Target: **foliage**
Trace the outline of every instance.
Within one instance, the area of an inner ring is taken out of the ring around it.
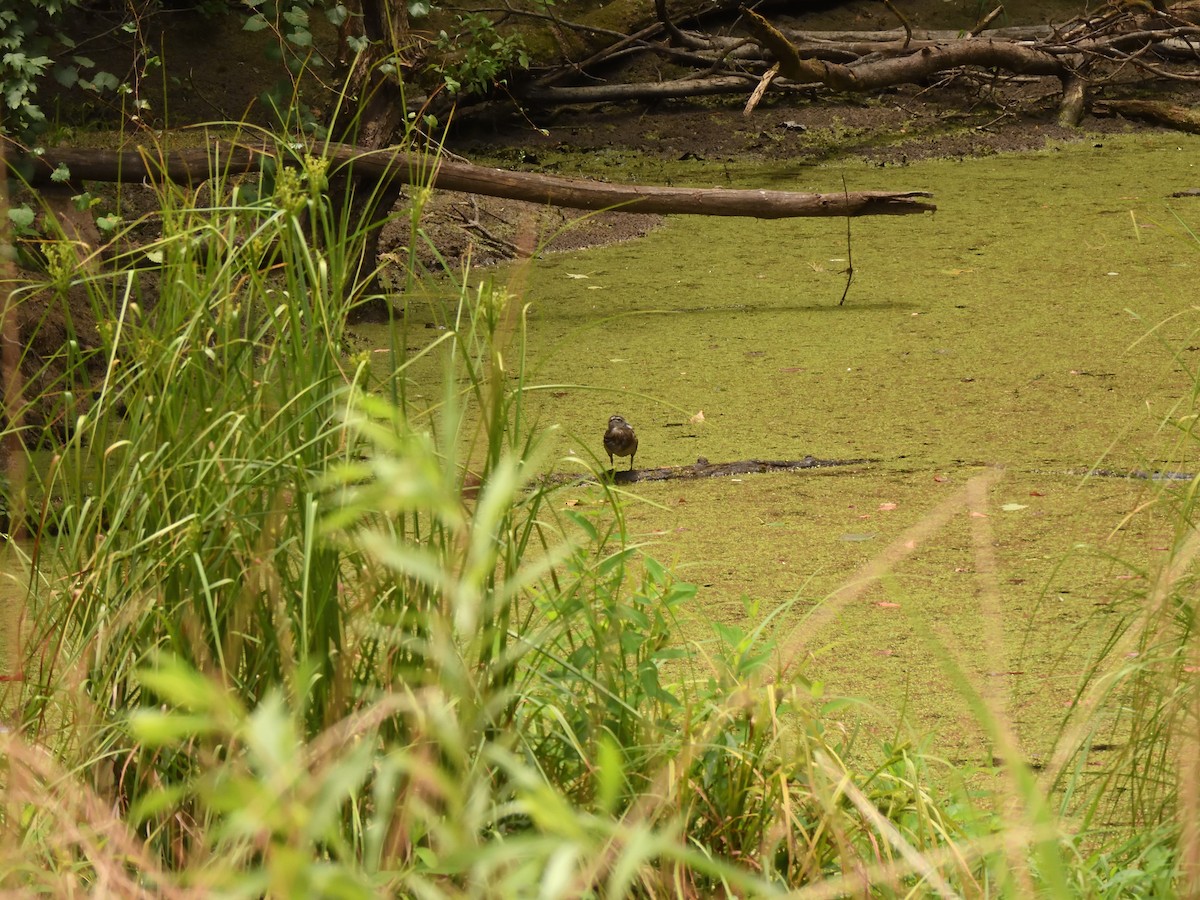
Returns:
[[[48,464],[30,466],[30,483],[6,487],[5,507],[34,525],[25,564],[29,592],[24,684],[10,684],[3,708],[19,727],[1,737],[7,762],[0,848],[0,886],[55,890],[308,896],[766,896],[806,888],[819,895],[1162,896],[1179,882],[1177,809],[1192,801],[1175,763],[1193,753],[1195,484],[1162,495],[1180,525],[1176,547],[1113,638],[1082,733],[1064,735],[1058,816],[1031,774],[1014,766],[997,797],[974,794],[900,727],[884,741],[846,728],[850,705],[798,673],[773,635],[786,605],[752,629],[683,627],[698,591],[626,538],[624,494],[577,460],[589,502],[567,506],[544,471],[542,433],[527,420],[523,300],[495,284],[444,274],[435,308],[444,328],[415,331],[397,315],[384,347],[355,348],[344,325],[372,281],[361,267],[364,232],[328,203],[325,164],[293,145],[281,146],[258,182],[218,181],[203,193],[162,189],[160,240],[123,253],[119,234],[104,268],[81,268],[67,242],[47,245],[48,277],[15,297],[88,293],[100,344],[70,338],[62,350],[64,375],[34,402],[59,410],[59,424],[35,437],[50,447]],[[1122,712],[1114,726],[1129,750],[1100,776],[1084,776],[1104,709]],[[417,185],[405,213],[416,245],[426,191]],[[1004,726],[955,672],[991,732]],[[421,303],[411,260],[402,302]]]
[[[48,54],[52,40],[46,33],[46,23],[61,17],[68,3],[57,0],[33,0],[17,3],[7,0],[0,7],[0,50],[0,89],[3,93],[5,114],[1,123],[6,133],[25,136],[45,122],[45,115],[34,101],[38,80],[50,67],[52,60]]]
[[[1197,872],[1183,864],[1200,853],[1200,836],[1194,826],[1200,801],[1200,783],[1195,765],[1200,749],[1196,725],[1200,699],[1200,633],[1196,629],[1197,585],[1195,564],[1200,548],[1196,523],[1200,516],[1200,475],[1185,481],[1164,479],[1157,490],[1157,502],[1140,513],[1162,515],[1174,534],[1153,566],[1137,566],[1122,560],[1113,560],[1129,587],[1114,603],[1114,626],[1085,676],[1058,742],[1057,790],[1061,793],[1063,811],[1079,817],[1081,830],[1120,835],[1122,839],[1102,842],[1087,859],[1088,896],[1145,897],[1194,894],[1200,885]],[[1200,378],[1193,372],[1193,390],[1169,412],[1163,427],[1177,430],[1179,469],[1187,469],[1195,458]],[[1185,224],[1186,233],[1200,246],[1200,238]],[[1128,834],[1117,823],[1133,826]]]
[[[129,90],[111,72],[95,71],[95,63],[85,55],[75,52],[75,41],[59,30],[69,9],[78,5],[78,0],[0,0],[0,91],[3,95],[5,113],[0,121],[3,132],[25,142],[31,142],[47,125],[46,115],[36,102],[39,80],[48,73],[66,87],[78,86],[95,94]]]
[[[523,40],[518,33],[501,33],[491,18],[481,13],[468,13],[457,16],[458,27],[452,37],[444,30],[440,31],[435,45],[441,56],[441,61],[434,64],[434,69],[440,73],[448,90],[454,94],[487,94],[496,86],[504,83],[509,72],[516,68],[527,68],[530,60]]]
[[[67,427],[40,434],[53,448],[49,467],[33,467],[23,494],[37,539],[31,556],[24,687],[5,698],[22,738],[10,736],[12,843],[0,880],[40,871],[90,884],[119,878],[91,835],[123,834],[143,885],[305,896],[327,892],[524,895],[540,884],[548,897],[734,889],[758,894],[886,859],[903,882],[929,878],[878,847],[935,849],[964,834],[933,798],[920,755],[896,746],[867,778],[855,774],[819,690],[773,669],[770,635],[724,629],[702,657],[682,639],[677,620],[697,590],[625,541],[622,497],[602,481],[586,508],[557,505],[554,484],[540,482],[539,436],[525,421],[522,302],[496,286],[466,287],[422,348],[399,316],[384,354],[350,351],[344,326],[372,274],[358,270],[364,234],[327,204],[324,164],[298,150],[279,150],[266,193],[219,181],[205,206],[181,188],[161,191],[162,238],[95,271],[77,268],[65,243],[41,292],[88,291],[101,344],[67,343],[64,374],[49,396]],[[33,800],[64,777],[77,787],[51,804]],[[416,190],[410,219],[419,227],[423,191]]]

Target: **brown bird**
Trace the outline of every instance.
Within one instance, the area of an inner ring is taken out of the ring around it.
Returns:
[[[633,429],[624,418],[618,415],[614,415],[609,418],[608,426],[603,439],[604,446],[610,457],[610,465],[614,465],[614,455],[619,457],[630,456],[630,466],[629,471],[633,471],[634,456],[638,447],[638,439]]]

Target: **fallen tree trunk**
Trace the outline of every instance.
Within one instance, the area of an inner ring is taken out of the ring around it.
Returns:
[[[867,191],[824,193],[688,188],[609,184],[565,177],[495,169],[393,149],[366,152],[347,145],[329,145],[311,150],[331,160],[329,175],[347,174],[359,179],[389,180],[568,208],[661,214],[686,214],[772,218],[917,214],[937,208],[923,199],[933,195],[920,191]],[[173,181],[196,184],[220,174],[233,175],[256,171],[266,159],[275,159],[277,152],[273,147],[214,142],[209,148],[164,151],[144,147],[131,150],[51,149],[38,156],[26,155],[11,162],[35,184],[46,182],[59,166],[66,166],[72,181]],[[302,157],[298,154],[282,164],[300,164]]]
[[[613,473],[615,481],[640,481],[689,480],[701,478],[738,476],[742,475],[797,471],[806,469],[866,465],[879,460],[863,459],[818,459],[810,455],[798,460],[765,460],[753,459],[713,464],[701,456],[694,465],[665,467],[638,470],[633,472],[619,471]]]
[[[1159,101],[1135,100],[1096,101],[1093,107],[1093,113],[1098,116],[1119,115],[1128,119],[1134,119],[1191,133],[1200,134],[1200,112],[1194,109]]]
[[[689,480],[798,471],[817,468],[866,466],[881,461],[873,458],[831,459],[819,459],[810,455],[801,459],[787,460],[772,460],[750,459],[719,463],[711,463],[702,456],[692,465],[645,468],[638,470],[611,470],[612,481],[619,483],[678,480]],[[559,483],[576,483],[580,480],[578,474],[558,474],[549,476],[547,480]]]
[[[907,55],[890,57],[863,63],[854,67],[803,56],[790,40],[766,20],[751,11],[745,10],[746,26],[760,44],[769,50],[778,62],[780,75],[798,84],[819,83],[838,91],[861,92],[898,84],[919,82],[938,72],[968,65],[1003,69],[1017,74],[1066,77],[1068,71],[1063,61],[1049,53],[1017,43],[981,38],[966,38],[945,44],[928,44]]]
[[[561,105],[585,103],[641,101],[748,93],[755,85],[757,78],[745,75],[702,77],[660,82],[608,83],[564,87],[552,86],[532,88],[522,93],[522,99],[527,103],[541,105]]]

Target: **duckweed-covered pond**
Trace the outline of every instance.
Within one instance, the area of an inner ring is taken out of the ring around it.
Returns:
[[[514,279],[528,308],[528,405],[533,421],[551,431],[546,468],[568,473],[608,464],[600,439],[609,415],[620,412],[639,430],[638,468],[755,458],[868,460],[837,468],[795,473],[626,485],[630,535],[702,588],[686,628],[694,640],[713,641],[712,621],[750,629],[780,607],[768,633],[786,636],[890,545],[906,548],[903,561],[805,636],[804,672],[828,692],[864,697],[882,711],[878,727],[887,730],[902,707],[954,762],[986,762],[986,744],[949,672],[958,668],[1010,715],[1031,757],[1047,748],[1097,642],[1107,634],[1144,567],[1171,539],[1164,520],[1143,509],[1161,485],[1146,479],[1083,476],[1094,465],[1110,471],[1200,471],[1189,429],[1196,347],[1199,201],[1168,196],[1200,182],[1196,137],[1157,134],[1098,138],[1027,154],[929,161],[887,170],[852,161],[798,171],[697,163],[670,172],[673,183],[806,190],[927,189],[935,193],[936,215],[853,220],[849,234],[855,279],[841,307],[848,251],[845,220],[766,221],[679,217],[637,242],[537,259]],[[997,467],[985,501],[966,506],[918,542],[905,533],[974,475]],[[410,327],[445,318],[440,299],[410,300]],[[585,482],[558,495],[577,509],[598,505],[597,486]]]

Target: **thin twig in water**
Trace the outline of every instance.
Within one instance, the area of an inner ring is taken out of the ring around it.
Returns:
[[[838,305],[843,305],[847,297],[854,275],[852,256],[851,225],[851,218],[848,214],[846,218],[847,262],[847,266],[844,272],[847,276],[847,279],[843,293]],[[844,174],[842,177],[844,194],[849,206],[848,195],[848,190]]]

